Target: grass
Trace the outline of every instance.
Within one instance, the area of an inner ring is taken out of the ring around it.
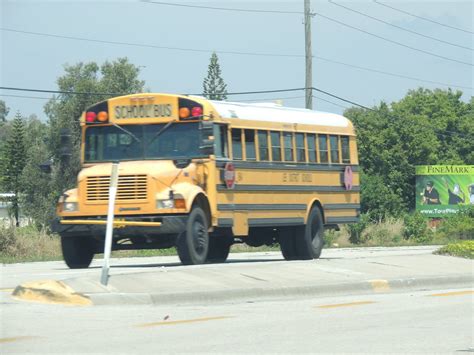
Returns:
[[[436,254],[445,255],[474,259],[474,240],[467,240],[463,241],[452,243],[445,245],[435,252]]]
[[[31,225],[27,227],[15,228],[14,227],[0,228],[0,263],[7,263],[26,262],[35,261],[42,261],[61,260],[60,241],[57,235],[48,234],[44,231],[39,231]]]
[[[327,248],[391,246],[442,245],[456,242],[461,239],[471,239],[474,231],[474,219],[461,215],[459,217],[446,219],[435,232],[422,224],[417,235],[407,235],[406,219],[387,218],[383,221],[375,222],[366,222],[358,227],[343,225],[340,231],[327,230],[324,237]],[[59,236],[36,230],[33,226],[17,228],[0,226],[0,263],[8,263],[62,260]],[[175,248],[156,250],[136,250],[116,251],[112,252],[112,257],[138,257],[171,256],[178,255]],[[251,247],[245,244],[237,244],[232,246],[231,252],[235,253],[244,252],[272,252],[280,250],[279,245],[255,247]],[[451,246],[449,250],[454,253],[461,247]],[[473,257],[468,255],[462,251],[458,252],[465,257]],[[422,239],[418,236],[422,233]]]

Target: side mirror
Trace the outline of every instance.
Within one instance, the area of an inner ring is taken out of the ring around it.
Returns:
[[[61,146],[60,151],[60,155],[62,160],[68,159],[72,154],[71,141],[71,133],[69,129],[67,128],[62,128],[60,132],[60,144]]]
[[[47,174],[51,174],[52,170],[52,160],[48,160],[44,162],[40,164],[39,163],[39,167],[41,171]]]
[[[201,138],[200,151],[205,155],[210,155],[214,153],[214,135],[213,137],[214,131],[213,132],[214,127],[213,122],[207,121],[201,121],[200,124],[199,129],[201,133]]]

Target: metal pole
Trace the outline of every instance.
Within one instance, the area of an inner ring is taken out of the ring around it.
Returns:
[[[110,262],[110,256],[112,247],[113,227],[114,216],[115,200],[117,190],[118,174],[118,167],[119,163],[116,162],[112,164],[112,167],[109,190],[109,196],[108,211],[106,229],[105,243],[104,250],[104,258],[102,270],[101,280],[101,284],[107,286],[109,274]]]
[[[311,37],[311,21],[310,4],[310,0],[304,0],[304,13],[305,35],[305,54],[306,72],[305,85],[306,109],[312,109],[312,60]]]

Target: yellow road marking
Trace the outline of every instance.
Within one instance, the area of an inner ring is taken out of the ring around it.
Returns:
[[[473,290],[470,290],[466,291],[458,291],[445,293],[431,294],[427,296],[441,297],[456,296],[461,295],[474,294],[474,292]]]
[[[371,280],[369,281],[372,287],[375,292],[387,292],[391,289],[388,281],[386,280]]]
[[[317,306],[317,308],[329,308],[346,307],[362,305],[369,304],[377,303],[373,301],[358,301],[356,302],[347,303],[337,304],[333,304]]]
[[[1,287],[0,292],[13,292],[14,290],[14,288],[2,288]]]
[[[37,338],[39,337],[31,336],[18,336],[18,337],[0,338],[0,343],[6,343],[18,341],[25,340],[34,339],[32,338]]]
[[[203,322],[208,321],[215,320],[219,320],[233,318],[235,317],[231,316],[219,316],[217,317],[211,317],[192,319],[187,320],[167,321],[148,323],[137,325],[137,327],[150,327],[166,325],[184,324],[189,323]]]

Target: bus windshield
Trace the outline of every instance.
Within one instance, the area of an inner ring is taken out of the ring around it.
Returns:
[[[115,126],[94,126],[86,128],[85,137],[85,162],[96,162],[124,160],[164,159],[187,158],[201,157],[202,155],[199,148],[200,134],[198,123],[175,123],[167,127],[156,139],[156,135],[166,124],[132,125],[123,126],[126,130],[130,132],[133,136]]]

